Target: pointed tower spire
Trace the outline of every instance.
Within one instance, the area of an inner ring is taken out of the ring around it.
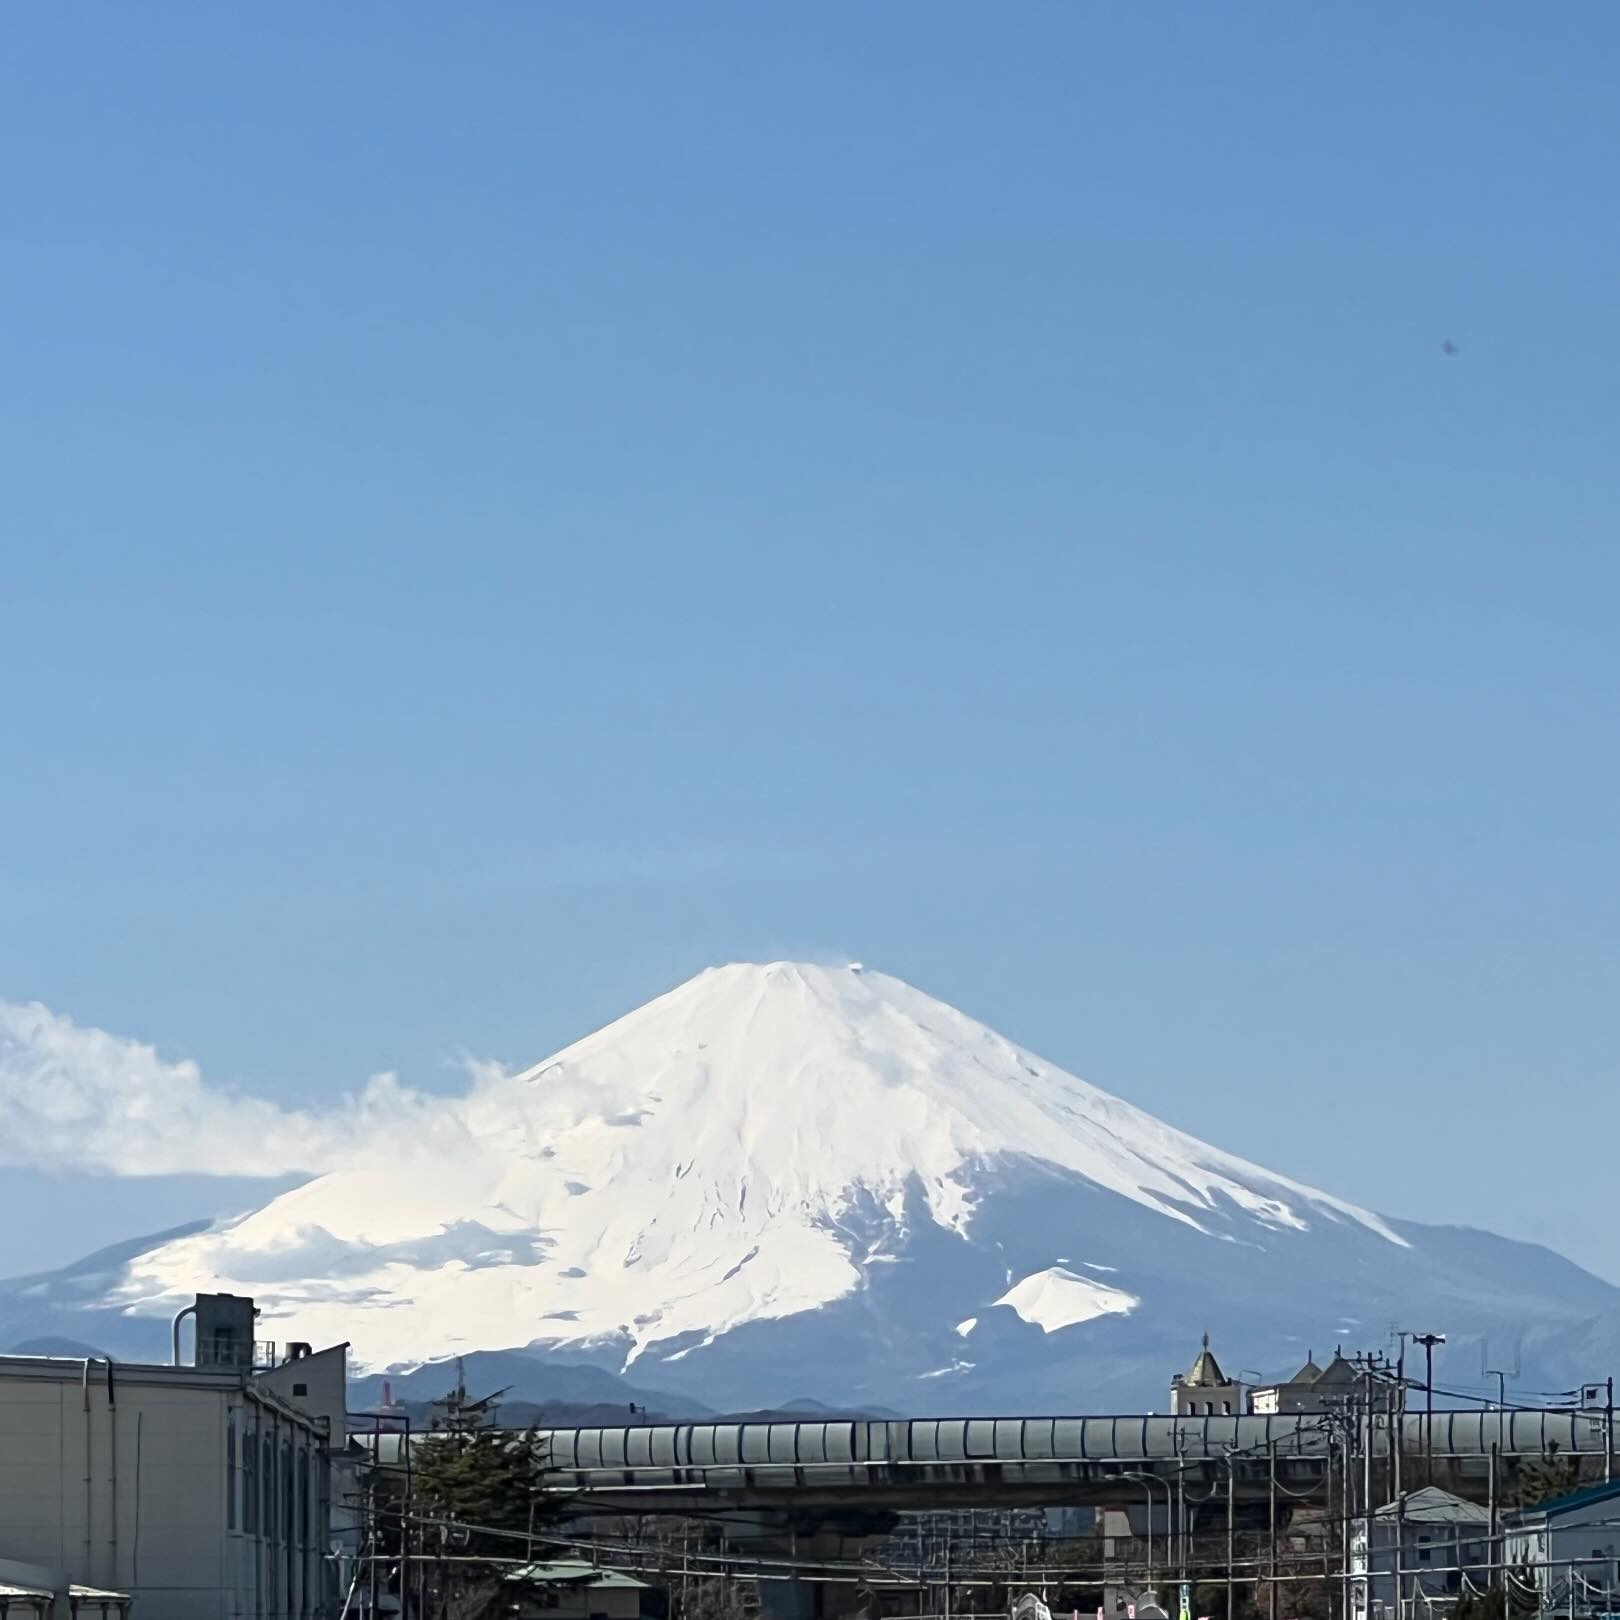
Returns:
[[[1202,1335],[1202,1347],[1184,1381],[1188,1385],[1204,1388],[1224,1386],[1227,1380],[1210,1348],[1210,1338],[1207,1332]]]

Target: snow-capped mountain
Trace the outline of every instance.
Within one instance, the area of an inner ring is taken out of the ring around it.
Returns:
[[[0,1333],[59,1332],[87,1338],[164,1322],[200,1288],[253,1294],[270,1337],[350,1341],[362,1369],[408,1366],[452,1354],[519,1347],[603,1364],[731,1408],[799,1391],[835,1402],[867,1399],[905,1408],[1152,1406],[1203,1328],[1220,1331],[1235,1353],[1268,1368],[1333,1339],[1378,1345],[1392,1320],[1438,1322],[1453,1336],[1572,1332],[1620,1304],[1620,1292],[1543,1251],[1484,1236],[1395,1222],[1206,1145],[1077,1078],[900,980],[860,968],[777,963],[713,968],[520,1074],[486,1073],[412,1142],[286,1192],[255,1212],[0,1293]]]

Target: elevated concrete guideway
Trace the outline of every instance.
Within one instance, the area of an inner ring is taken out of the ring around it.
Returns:
[[[1230,1417],[1142,1416],[692,1424],[542,1430],[549,1462],[546,1488],[611,1508],[657,1511],[707,1504],[746,1507],[859,1506],[892,1509],[1117,1501],[1123,1481],[1140,1474],[1199,1493],[1230,1478],[1240,1499],[1263,1497],[1273,1482],[1297,1492],[1321,1486],[1335,1451],[1342,1455],[1344,1419],[1308,1414]],[[1566,1411],[1436,1412],[1432,1420],[1433,1481],[1468,1497],[1487,1490],[1493,1450],[1498,1459],[1577,1454],[1613,1460],[1610,1416]],[[1401,1424],[1403,1458],[1421,1459],[1429,1449],[1425,1415],[1408,1413]],[[1389,1456],[1388,1419],[1380,1419],[1371,1438],[1374,1456]],[[380,1439],[384,1462],[398,1459],[404,1437],[385,1434]]]

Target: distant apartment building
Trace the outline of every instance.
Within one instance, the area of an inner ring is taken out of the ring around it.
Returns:
[[[1251,1410],[1255,1415],[1306,1414],[1328,1411],[1352,1398],[1360,1387],[1364,1374],[1341,1353],[1336,1353],[1326,1368],[1318,1367],[1309,1352],[1305,1364],[1289,1378],[1273,1385],[1255,1387],[1251,1399]]]
[[[196,1351],[192,1365],[126,1364],[103,1358],[0,1356],[0,1570],[28,1568],[57,1594],[62,1617],[93,1591],[115,1613],[126,1599],[131,1620],[323,1620],[338,1613],[333,1537],[346,1519],[346,1345],[315,1353],[298,1344],[279,1365],[268,1347],[255,1345],[252,1302],[219,1295],[198,1298]]]
[[[1315,1364],[1313,1355],[1308,1353],[1306,1363],[1289,1378],[1272,1385],[1255,1387],[1251,1397],[1251,1409],[1255,1415],[1273,1415],[1315,1411],[1312,1389],[1322,1375],[1322,1369]]]
[[[1186,1374],[1173,1375],[1170,1388],[1170,1411],[1172,1415],[1204,1416],[1273,1415],[1320,1413],[1343,1407],[1356,1398],[1364,1386],[1366,1373],[1338,1351],[1323,1368],[1318,1366],[1310,1353],[1302,1366],[1288,1378],[1272,1384],[1252,1386],[1223,1372],[1205,1333],[1200,1350]]]

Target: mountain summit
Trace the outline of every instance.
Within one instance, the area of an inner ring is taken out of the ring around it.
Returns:
[[[788,1386],[836,1401],[863,1398],[910,1406],[1058,1404],[1070,1409],[1159,1388],[1196,1329],[1227,1322],[1253,1354],[1297,1359],[1295,1344],[1330,1333],[1379,1343],[1391,1312],[1451,1298],[1487,1331],[1535,1299],[1568,1325],[1613,1306],[1620,1294],[1562,1262],[1531,1266],[1520,1247],[1468,1234],[1470,1263],[1458,1266],[1456,1235],[1399,1224],[1206,1145],[1087,1083],[898,979],[862,968],[778,962],[713,968],[520,1074],[488,1072],[412,1137],[277,1197],[259,1211],[157,1244],[110,1278],[103,1304],[131,1317],[165,1317],[202,1287],[253,1294],[273,1335],[280,1320],[315,1340],[350,1339],[360,1365],[377,1370],[465,1352],[518,1347],[611,1365],[722,1404],[768,1400]]]

